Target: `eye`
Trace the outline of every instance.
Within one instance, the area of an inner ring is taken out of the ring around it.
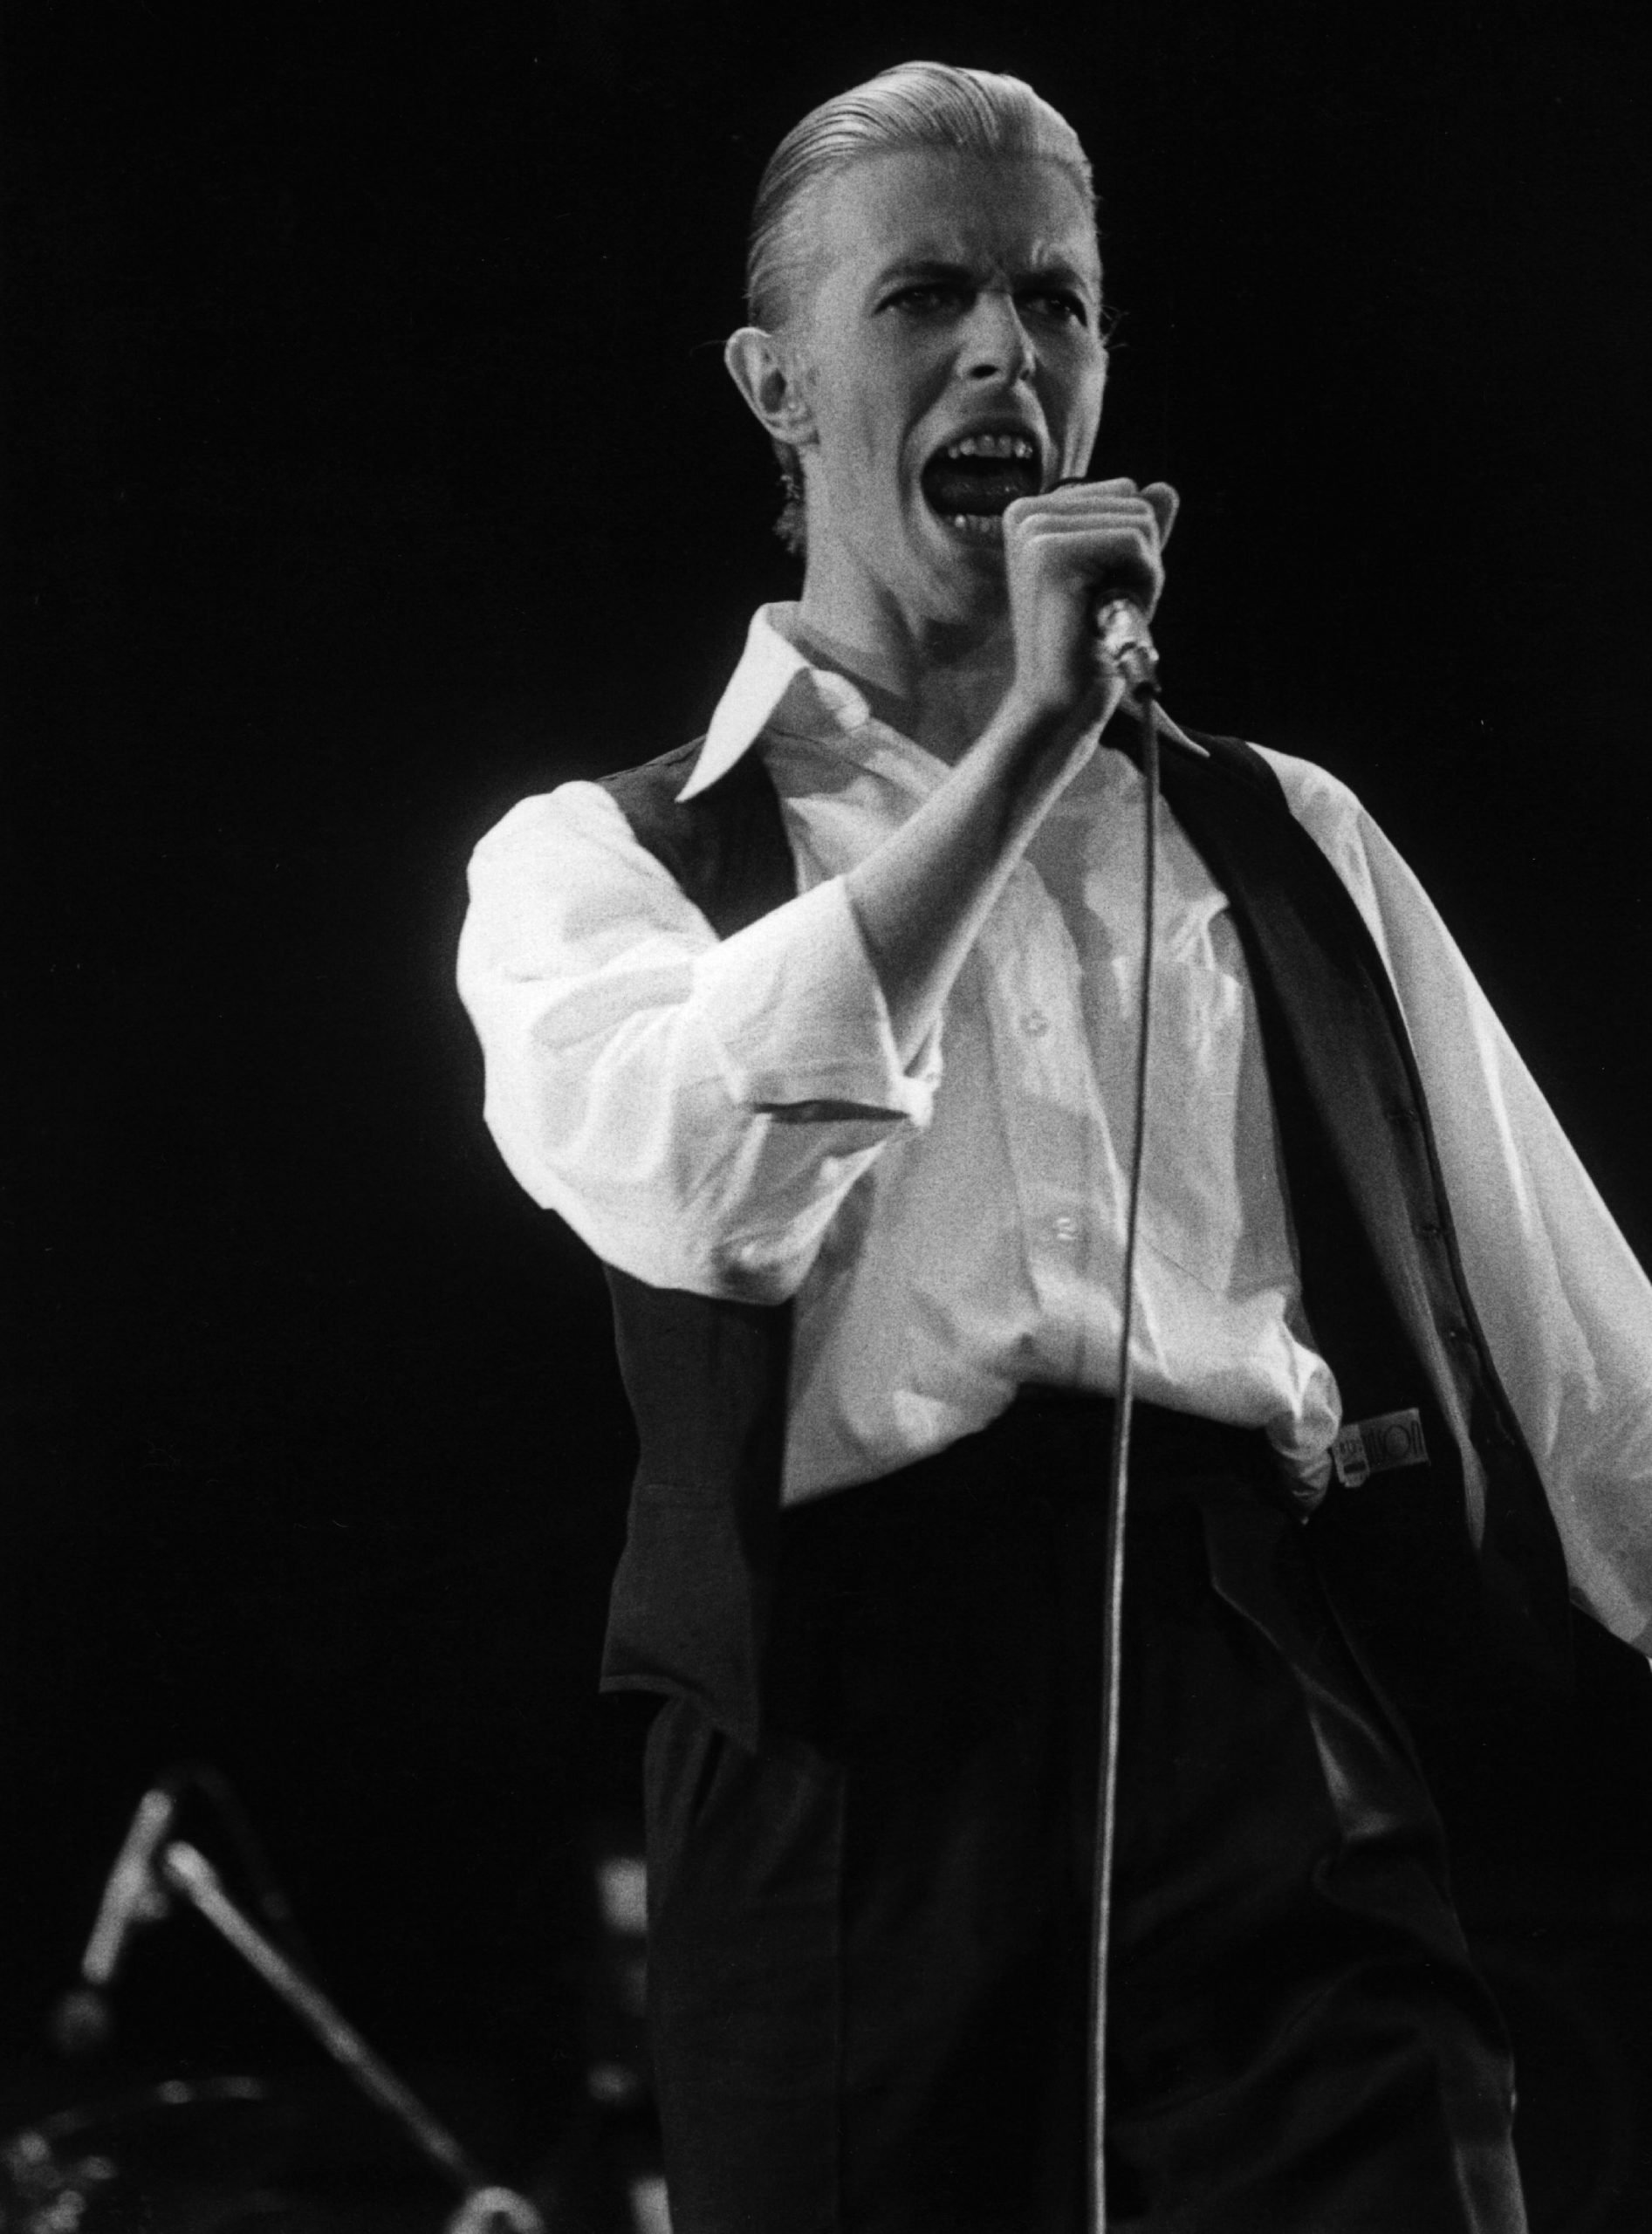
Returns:
[[[956,310],[963,305],[965,291],[956,283],[936,280],[915,283],[901,287],[888,297],[884,306],[902,311],[918,317],[935,316]]]
[[[1085,326],[1089,323],[1087,308],[1082,298],[1071,291],[1060,288],[1049,288],[1030,291],[1020,298],[1023,304],[1042,317],[1060,324]]]

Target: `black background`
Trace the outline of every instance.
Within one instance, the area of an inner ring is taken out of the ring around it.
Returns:
[[[773,141],[813,101],[913,53],[1016,70],[1059,103],[1095,157],[1117,345],[1097,469],[1174,480],[1184,497],[1159,634],[1173,711],[1319,758],[1354,783],[1425,879],[1642,1257],[1649,1253],[1645,703],[1649,206],[1641,10],[1627,5],[1213,5],[713,7],[616,0],[451,10],[14,5],[4,26],[13,192],[6,239],[12,624],[5,1052],[11,1103],[4,1839],[0,1853],[5,2048],[26,2052],[141,1785],[168,1759],[205,1755],[238,1785],[351,2011],[387,2045],[558,2066],[581,1825],[624,1784],[590,1691],[629,1451],[600,1284],[575,1244],[514,1189],[479,1123],[479,1063],[450,985],[468,849],[516,797],[675,744],[703,725],[759,599],[792,593],[766,450],[723,373],[751,190]],[[1644,1737],[1624,1707],[1619,1772],[1646,1783]]]

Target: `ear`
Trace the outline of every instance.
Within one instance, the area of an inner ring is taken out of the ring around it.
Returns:
[[[773,439],[795,449],[802,447],[812,438],[812,415],[802,393],[798,367],[788,347],[775,336],[760,328],[745,326],[730,336],[725,346],[724,361],[730,374],[752,413]]]

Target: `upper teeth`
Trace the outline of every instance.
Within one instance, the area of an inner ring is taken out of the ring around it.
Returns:
[[[975,456],[1030,459],[1034,456],[1034,446],[1030,439],[1020,435],[1005,434],[967,436],[948,446],[944,455],[951,458]]]

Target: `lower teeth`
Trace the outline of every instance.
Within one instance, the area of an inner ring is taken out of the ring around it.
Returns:
[[[997,514],[977,515],[958,513],[948,517],[949,524],[958,531],[979,538],[997,539],[1002,536],[1002,518]]]

